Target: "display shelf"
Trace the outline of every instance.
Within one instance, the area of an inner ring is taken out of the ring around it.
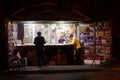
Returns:
[[[100,23],[92,24],[92,26],[89,25],[91,24],[81,24],[79,27],[79,37],[80,41],[82,44],[84,48],[86,58],[85,59],[85,60],[89,58],[92,59],[93,55],[96,55],[102,59],[99,60],[104,61],[105,61],[105,56],[109,54],[111,54],[111,43],[112,45],[111,41],[112,37],[111,36],[111,29],[109,24],[107,23],[109,22],[98,22]]]
[[[94,41],[95,43],[94,36],[94,28],[92,27],[88,24],[80,24],[79,27],[79,32],[80,36],[79,34],[79,39],[81,43],[83,46],[83,47],[85,54],[85,60],[92,59],[93,54],[94,56],[95,50],[95,46],[94,48],[95,44]]]
[[[111,54],[110,49],[111,51],[111,34],[110,30],[111,32],[110,28],[111,29],[109,24],[107,23],[109,22],[100,22],[102,23],[97,23],[95,30],[96,28],[96,37],[95,35],[96,39],[96,54],[100,56],[101,57],[101,61],[104,62],[106,61],[106,55],[107,57],[109,53],[109,56]]]

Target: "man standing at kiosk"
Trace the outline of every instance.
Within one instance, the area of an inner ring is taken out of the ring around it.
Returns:
[[[41,67],[43,64],[45,67],[46,63],[46,57],[44,51],[44,45],[46,42],[43,36],[41,36],[41,32],[37,32],[37,35],[34,40],[34,45],[35,43],[36,49],[37,59],[38,67]]]

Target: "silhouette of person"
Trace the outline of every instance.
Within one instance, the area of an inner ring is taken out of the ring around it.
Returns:
[[[40,67],[44,65],[45,67],[46,65],[46,56],[44,50],[44,45],[46,42],[43,36],[41,36],[41,32],[37,32],[37,35],[34,40],[34,43],[36,47],[36,49],[37,61],[38,67]]]

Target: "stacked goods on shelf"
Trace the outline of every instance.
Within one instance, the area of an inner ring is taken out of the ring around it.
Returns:
[[[25,24],[24,27],[24,42],[27,43],[31,43],[32,41],[32,36],[33,38],[32,34],[33,35],[32,29],[33,25]]]
[[[13,61],[14,49],[14,37],[13,36],[14,26],[10,21],[8,24],[8,57],[9,57],[8,61],[9,67],[11,65]]]
[[[80,29],[79,27],[80,32],[79,35],[80,33],[79,39],[80,37],[80,41],[84,49],[85,55],[85,59],[88,59],[86,60],[91,59],[92,59],[93,56],[95,52],[94,41],[95,41],[94,38],[94,27],[93,27],[89,25],[80,25]]]
[[[109,26],[108,22],[104,22],[102,23],[98,23],[96,27],[96,53],[99,57],[100,55],[101,61],[102,62],[106,62],[106,59],[110,57],[111,41],[111,28]]]

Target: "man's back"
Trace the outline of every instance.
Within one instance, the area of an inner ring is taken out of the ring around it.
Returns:
[[[45,41],[44,37],[40,36],[37,36],[34,41],[34,43],[36,46],[37,47],[43,47],[46,42]]]

